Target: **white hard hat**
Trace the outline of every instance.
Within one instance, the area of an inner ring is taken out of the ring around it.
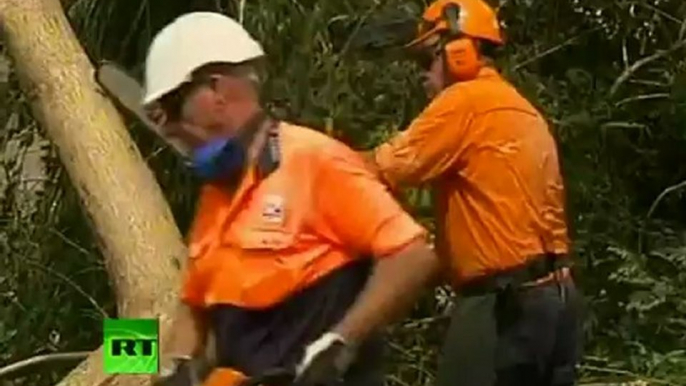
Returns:
[[[146,105],[158,99],[190,79],[192,72],[206,64],[218,62],[231,63],[239,63],[264,56],[262,47],[239,23],[231,18],[221,14],[212,12],[192,12],[179,17],[162,29],[154,38],[148,50],[145,66],[145,89],[142,104]]]

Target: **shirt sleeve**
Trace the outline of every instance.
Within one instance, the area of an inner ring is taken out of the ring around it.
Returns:
[[[380,259],[394,253],[418,239],[426,238],[426,231],[408,213],[404,211],[385,186],[367,169],[361,155],[342,145],[334,149],[327,149],[321,152],[318,158],[318,169],[314,184],[318,221],[325,236],[347,249],[362,254],[371,254]]]
[[[455,164],[462,154],[467,144],[466,135],[473,120],[473,113],[467,96],[459,89],[448,89],[433,100],[417,118],[412,122],[408,128],[375,149],[374,160],[383,179],[393,186],[401,184],[418,185],[428,182],[439,176]]]

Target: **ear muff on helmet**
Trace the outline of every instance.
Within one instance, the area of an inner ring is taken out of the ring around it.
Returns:
[[[448,32],[444,44],[444,55],[446,67],[451,77],[458,81],[470,80],[475,78],[482,66],[477,44],[472,38],[463,34],[459,27],[460,5],[452,3],[445,6],[443,10],[443,14],[448,26]]]
[[[470,80],[476,78],[482,66],[476,45],[473,39],[467,37],[463,37],[447,42],[444,47],[445,59],[448,71],[453,78],[458,81]]]

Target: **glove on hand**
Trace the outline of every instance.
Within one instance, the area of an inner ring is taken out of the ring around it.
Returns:
[[[337,381],[345,374],[352,362],[355,355],[354,348],[349,344],[340,335],[329,332],[323,335],[318,339],[307,346],[303,358],[297,367],[295,385],[300,386],[318,386],[329,385]]]
[[[209,374],[211,369],[208,363],[202,359],[180,358],[174,358],[171,365],[160,369],[160,375],[153,380],[153,386],[193,386],[200,385]]]

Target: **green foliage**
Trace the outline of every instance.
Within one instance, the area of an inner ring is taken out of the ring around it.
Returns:
[[[680,0],[573,0],[525,1],[500,1],[509,43],[498,62],[506,76],[548,116],[559,143],[568,190],[568,201],[580,281],[587,299],[585,377],[588,381],[642,379],[651,384],[686,384],[686,216],[686,201],[679,183],[686,180],[686,3]],[[405,126],[425,104],[414,65],[389,54],[360,55],[349,42],[364,21],[381,11],[422,5],[401,0],[332,2],[292,1],[253,2],[77,0],[67,12],[92,60],[111,59],[139,73],[151,35],[176,15],[194,9],[212,9],[243,17],[247,28],[263,42],[269,55],[269,81],[264,95],[287,119],[322,129],[331,122],[336,135],[357,148],[370,148]],[[9,68],[9,78],[0,80],[2,132],[4,186],[1,200],[0,261],[0,362],[7,363],[40,353],[89,349],[99,344],[102,313],[115,314],[113,298],[90,225],[79,208],[78,199],[53,152],[41,156],[47,168],[33,209],[25,209],[26,175],[22,176],[23,152],[39,132]],[[389,385],[430,385],[451,293],[441,288],[421,302],[407,322],[393,327]],[[148,133],[131,123],[131,132],[167,194],[180,228],[185,231],[193,214],[196,184],[176,158]],[[431,227],[431,211],[427,189],[406,192],[414,214]],[[32,372],[17,380],[17,385],[49,384],[66,370],[52,367],[50,371]],[[10,153],[11,141],[21,141],[20,152]],[[657,196],[675,186],[655,205]]]

